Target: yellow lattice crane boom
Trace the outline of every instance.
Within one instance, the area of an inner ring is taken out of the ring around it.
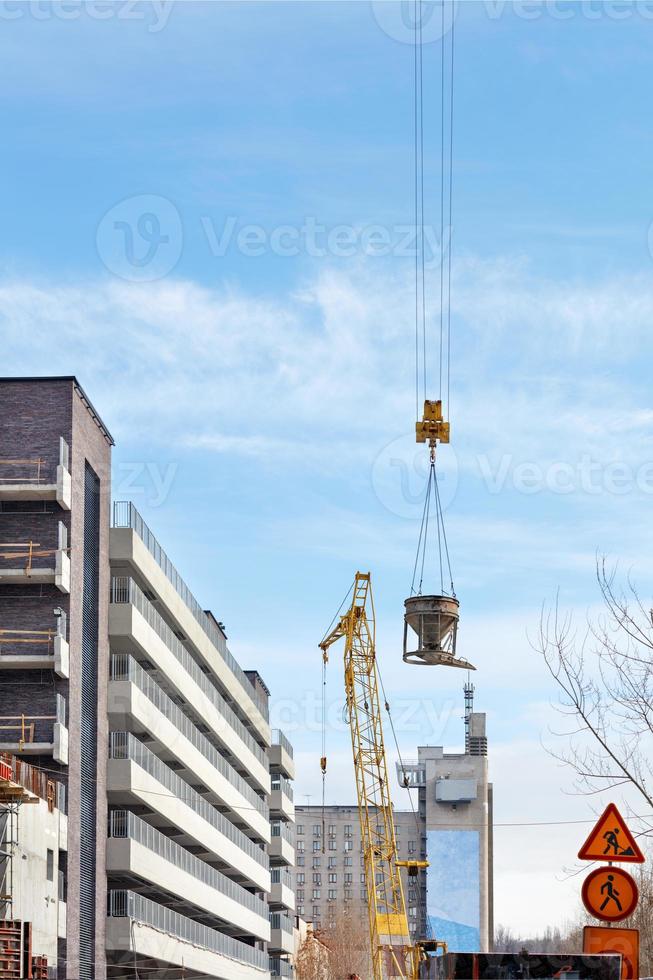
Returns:
[[[436,944],[430,941],[411,943],[400,869],[406,867],[410,876],[429,865],[423,861],[400,862],[397,857],[394,819],[382,725],[381,702],[375,650],[375,622],[370,573],[356,572],[351,606],[320,644],[326,665],[330,646],[344,638],[344,666],[347,716],[350,725],[367,889],[373,980],[395,977],[417,980],[427,947],[434,948]],[[326,772],[326,758],[322,757],[322,771]]]

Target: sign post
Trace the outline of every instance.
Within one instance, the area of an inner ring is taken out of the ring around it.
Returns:
[[[579,852],[578,859],[591,861],[608,862],[607,866],[597,868],[590,872],[582,887],[582,900],[589,913],[609,926],[587,926],[584,930],[583,951],[588,954],[619,954],[622,958],[622,980],[639,980],[639,929],[612,928],[611,924],[628,918],[636,909],[639,898],[638,887],[632,876],[623,868],[613,866],[619,863],[643,863],[645,858],[636,840],[615,805],[611,803],[605,810]]]

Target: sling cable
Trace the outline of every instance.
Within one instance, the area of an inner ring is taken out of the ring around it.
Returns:
[[[416,239],[417,243],[415,269],[415,369],[416,443],[428,444],[430,462],[424,505],[409,598],[405,599],[403,660],[408,664],[452,666],[474,671],[472,664],[456,656],[459,603],[455,593],[436,466],[437,445],[450,443],[450,423],[443,410],[450,416],[451,344],[451,238],[453,207],[453,156],[455,20],[447,33],[445,29],[445,1],[441,1],[440,90],[440,178],[439,201],[440,251],[437,318],[439,333],[436,352],[427,325],[427,293],[425,256],[424,123],[423,41],[422,35],[423,0],[414,0],[415,34],[414,70],[414,174]],[[439,590],[424,595],[424,582],[431,572],[429,559],[432,539],[436,547]],[[431,399],[426,396],[437,380],[439,384],[438,399]],[[419,416],[420,394],[423,399],[423,416]]]

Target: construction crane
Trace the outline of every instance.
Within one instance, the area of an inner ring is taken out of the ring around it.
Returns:
[[[412,878],[428,866],[428,861],[398,861],[394,820],[382,723],[382,709],[375,649],[375,622],[370,573],[356,572],[350,608],[320,643],[324,666],[328,663],[330,646],[344,638],[344,668],[347,718],[350,725],[367,893],[373,980],[394,977],[417,980],[428,953],[442,946],[433,940],[411,941],[400,869],[404,867]],[[324,755],[321,761],[322,773],[326,773],[327,761]]]

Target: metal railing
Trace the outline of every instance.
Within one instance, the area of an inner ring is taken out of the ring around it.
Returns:
[[[271,823],[271,837],[282,837],[283,839],[294,847],[294,838],[289,824],[282,821],[275,821]]]
[[[287,933],[292,936],[294,927],[292,919],[284,913],[274,912],[270,914],[270,924],[272,929],[279,929]]]
[[[65,789],[64,785],[48,778],[46,773],[13,755],[6,753],[0,755],[0,778],[18,785],[44,800],[48,803],[48,809],[52,812],[56,806],[65,812]],[[63,801],[63,806],[58,805]]]
[[[129,528],[134,530],[173,586],[231,671],[239,681],[245,693],[255,704],[266,720],[270,717],[267,698],[253,687],[243,670],[228,649],[225,637],[204,611],[183,579],[133,504],[127,501],[115,501],[113,509],[113,528]]]
[[[227,702],[198,665],[134,580],[128,577],[113,577],[111,587],[111,602],[117,604],[132,603],[163,641],[180,665],[216,707],[218,719],[224,718],[225,723],[233,729],[262,765],[267,768],[266,756],[263,750],[258,744]]]
[[[292,781],[280,774],[273,774],[271,782],[271,790],[280,790],[292,803],[294,796],[292,785]]]
[[[293,880],[291,872],[287,869],[273,868],[271,871],[271,884],[282,884],[292,890],[293,886]]]
[[[295,976],[293,968],[291,964],[279,957],[271,956],[270,959],[269,966],[270,972],[273,978],[279,977],[291,980]]]
[[[114,918],[127,918],[153,928],[162,933],[171,935],[191,944],[251,965],[267,972],[269,965],[268,954],[186,917],[143,896],[127,890],[113,890],[109,892],[108,915]]]
[[[269,860],[265,851],[234,826],[229,820],[164,763],[131,733],[123,732],[110,732],[109,757],[114,760],[127,759],[133,761],[165,787],[171,795],[189,807],[266,870],[269,870]]]
[[[281,746],[288,754],[292,759],[294,756],[293,746],[281,730],[277,729],[272,731],[272,744]]]
[[[157,854],[177,868],[185,872],[261,917],[266,918],[268,913],[267,904],[217,870],[129,811],[120,810],[109,813],[109,838],[127,838],[136,842]]]
[[[115,681],[128,680],[134,683],[157,708],[173,725],[242,796],[268,821],[269,809],[265,802],[239,774],[154,680],[127,654],[112,654],[111,659],[111,679]]]

